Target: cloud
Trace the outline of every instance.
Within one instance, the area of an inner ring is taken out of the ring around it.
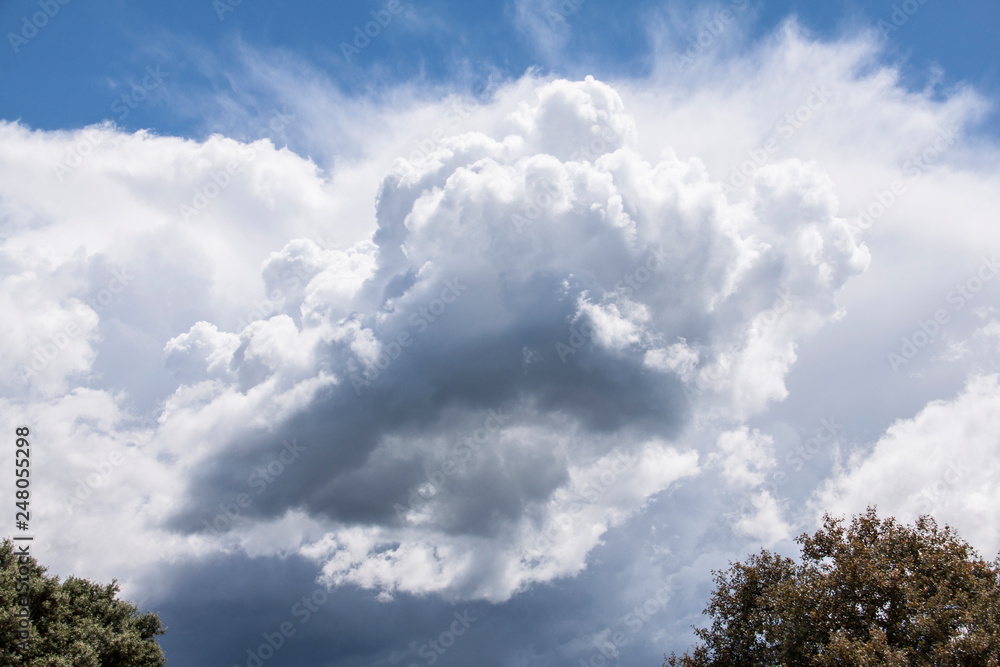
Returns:
[[[837,315],[833,295],[849,276],[864,269],[868,254],[836,210],[829,181],[810,166],[794,161],[762,168],[748,204],[733,205],[697,161],[667,155],[652,165],[635,152],[634,126],[614,88],[590,78],[581,82],[539,82],[498,124],[504,134],[465,133],[443,137],[427,156],[383,178],[377,201],[373,245],[325,255],[307,241],[294,241],[265,262],[265,281],[296,265],[300,283],[279,314],[246,326],[228,364],[234,380],[206,385],[193,404],[182,386],[162,417],[165,430],[175,418],[200,424],[257,409],[266,401],[284,408],[261,416],[199,460],[171,527],[199,531],[217,507],[241,491],[243,482],[280,439],[309,443],[302,465],[290,467],[267,495],[247,509],[237,531],[302,510],[330,529],[320,546],[305,546],[324,566],[326,580],[385,590],[504,600],[531,583],[576,574],[607,528],[640,510],[656,494],[697,471],[697,454],[676,440],[693,412],[750,415],[784,396],[783,381],[799,338]],[[625,476],[582,505],[571,505],[575,486],[616,453],[643,461],[656,475]],[[490,408],[513,412],[476,447],[466,444]],[[206,329],[201,323],[166,346],[175,359]],[[771,305],[783,293],[795,294],[780,314]],[[220,358],[233,348],[235,333],[226,335]],[[324,369],[308,387],[309,369]]]
[[[736,521],[735,527],[739,532],[757,539],[767,548],[772,548],[776,543],[791,538],[791,527],[784,517],[784,509],[768,490],[764,490],[754,493],[751,497],[751,504],[754,510],[753,514],[744,515]]]
[[[870,259],[900,257],[880,235],[898,217],[921,208],[924,189],[914,188],[870,231],[853,224],[874,183],[891,183],[914,147],[953,119],[960,140],[923,183],[944,200],[950,192],[973,193],[952,206],[991,201],[990,178],[949,163],[963,152],[962,130],[982,106],[969,90],[942,97],[903,91],[891,71],[869,69],[875,52],[866,41],[817,44],[789,29],[730,73],[692,92],[664,81],[572,81],[527,75],[500,88],[486,104],[399,98],[383,106],[333,97],[371,140],[342,160],[318,163],[263,140],[248,145],[216,134],[202,142],[114,131],[59,183],[51,168],[90,131],[46,134],[10,122],[0,126],[0,211],[13,231],[2,246],[9,310],[23,314],[28,337],[9,336],[7,368],[31,367],[35,335],[43,345],[74,321],[80,332],[34,379],[7,373],[6,404],[37,423],[63,424],[53,452],[77,448],[80,458],[50,459],[52,482],[39,482],[39,497],[59,497],[117,452],[125,462],[67,518],[54,504],[40,515],[65,537],[52,542],[58,566],[80,565],[88,575],[138,581],[160,562],[243,552],[261,557],[306,556],[329,586],[370,588],[386,600],[411,594],[503,602],[537,584],[578,576],[612,537],[671,494],[750,496],[754,511],[733,526],[740,539],[776,543],[791,533],[786,500],[759,488],[780,454],[780,438],[749,424],[791,396],[790,373],[823,328],[878,320],[883,307],[845,308],[845,293],[864,280]],[[662,538],[720,554],[726,538],[687,526]],[[825,497],[845,508],[876,484],[874,471],[864,487],[847,474]],[[680,510],[701,525],[722,524],[729,508],[699,500]],[[80,543],[101,523],[118,526],[111,559]],[[293,97],[286,115],[306,126],[316,119]],[[814,87],[828,84],[834,94],[817,110],[807,106]],[[933,208],[916,215],[914,229],[929,230],[941,216]],[[810,113],[787,138],[779,130],[804,104]],[[760,164],[752,159],[776,133],[784,142]],[[329,90],[308,87],[320,109],[330,103]],[[116,272],[129,278],[119,293],[110,289]],[[827,355],[841,365],[859,364],[857,357]],[[818,378],[799,390],[813,397]]]
[[[773,438],[756,430],[751,432],[744,426],[741,430],[723,432],[718,439],[719,453],[711,456],[709,461],[718,461],[725,479],[734,485],[754,487],[763,483],[765,473],[776,464],[773,449]]]
[[[880,511],[910,522],[921,514],[931,514],[942,523],[948,523],[985,556],[990,558],[1000,550],[1000,533],[997,529],[998,492],[995,487],[998,476],[997,408],[1000,403],[1000,376],[991,374],[973,376],[962,391],[952,398],[933,401],[912,418],[895,422],[879,440],[869,455],[859,451],[851,456],[842,470],[818,490],[812,504],[817,511],[821,509],[837,514],[861,513],[868,505],[877,505]]]
[[[580,7],[584,0],[516,0],[513,7],[514,23],[535,48],[541,57],[547,60],[553,60],[565,46],[571,30],[570,20]]]
[[[146,436],[145,455],[157,459],[163,477],[184,482],[155,530],[204,535],[284,441],[303,442],[307,452],[227,525],[245,548],[278,520],[326,532],[318,548],[302,533],[298,538],[323,564],[328,581],[410,592],[505,599],[531,583],[578,573],[607,529],[639,511],[656,494],[698,471],[697,454],[676,440],[693,412],[724,410],[750,415],[783,395],[782,377],[793,360],[796,339],[835,314],[833,292],[865,265],[866,253],[835,213],[829,182],[809,166],[794,161],[761,170],[750,205],[732,204],[699,163],[668,154],[652,165],[637,154],[634,124],[614,88],[590,78],[579,82],[557,80],[509,89],[495,135],[471,131],[443,137],[424,157],[385,176],[378,191],[373,239],[335,247],[298,236],[267,252],[276,238],[263,225],[238,257],[223,242],[250,200],[281,220],[327,207],[313,168],[263,142],[251,148],[214,136],[202,145],[136,134],[117,138],[124,160],[137,151],[151,155],[145,170],[163,180],[167,165],[198,163],[203,182],[169,224],[181,234],[170,257],[190,260],[168,259],[154,250],[157,228],[132,227],[125,247],[97,235],[100,263],[114,255],[128,263],[134,293],[114,320],[134,330],[127,343],[139,354],[158,342],[176,387],[162,399],[155,432]],[[160,307],[177,302],[178,312],[149,315],[158,284],[169,274],[193,299],[154,301]],[[81,165],[71,178],[101,179],[101,168],[116,169],[109,156]],[[256,254],[260,289],[248,291],[223,272],[244,275]],[[780,290],[797,295],[780,317],[765,317]],[[156,209],[163,196],[138,186],[135,206]],[[490,409],[510,413],[478,443]],[[440,476],[431,495],[414,504],[414,489]],[[94,351],[76,357],[81,372],[93,366]],[[32,138],[16,125],[6,129],[21,142]],[[788,215],[806,217],[789,237]],[[615,461],[640,461],[639,466],[618,472]],[[187,225],[199,223],[198,248]],[[614,479],[595,486],[606,467]]]

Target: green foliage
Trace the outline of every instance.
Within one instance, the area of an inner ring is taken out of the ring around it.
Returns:
[[[46,569],[29,557],[27,563],[20,563],[12,542],[5,539],[0,545],[0,665],[30,665],[34,667],[163,667],[167,661],[155,638],[166,630],[154,613],[139,614],[136,606],[130,602],[116,599],[119,587],[115,581],[106,585],[96,584],[84,579],[72,577],[61,583],[58,578],[45,575]],[[31,631],[27,651],[23,650],[18,635],[18,594],[16,587],[21,565],[29,568]]]
[[[872,507],[845,528],[842,520],[825,515],[824,526],[812,536],[804,534],[795,539],[802,547],[802,563],[764,551],[715,575],[716,588],[705,612],[714,620],[709,628],[694,630],[701,641],[689,654],[668,657],[664,667],[690,667],[748,665],[775,666],[889,665],[968,666],[1000,667],[1000,559],[988,564],[947,526],[941,530],[931,517],[921,516],[912,527],[899,524],[891,517],[881,521]]]

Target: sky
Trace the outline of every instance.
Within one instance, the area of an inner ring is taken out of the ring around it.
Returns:
[[[490,667],[654,665],[694,644],[716,571],[763,548],[794,557],[796,536],[818,529],[824,513],[847,517],[871,505],[906,522],[930,513],[991,559],[1000,551],[1000,230],[998,5],[983,0],[878,2],[513,0],[487,3],[186,1],[167,3],[0,1],[0,296],[0,412],[6,434],[30,428],[33,554],[54,574],[120,582],[123,596],[158,614],[169,629],[160,640],[171,665],[354,667],[475,664]],[[0,515],[3,535],[18,535],[13,509]],[[0,488],[13,497],[15,477],[4,475]]]

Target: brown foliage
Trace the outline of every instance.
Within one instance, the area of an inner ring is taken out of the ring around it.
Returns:
[[[911,665],[1000,667],[1000,559],[988,564],[947,526],[941,530],[930,516],[921,516],[912,527],[897,523],[893,516],[880,521],[873,507],[844,527],[843,520],[825,516],[823,527],[811,536],[804,534],[795,539],[802,547],[801,564],[764,550],[727,570],[715,573],[716,591],[704,612],[712,617],[712,626],[694,631],[702,641],[690,654],[668,656],[664,667],[699,667],[711,665]]]

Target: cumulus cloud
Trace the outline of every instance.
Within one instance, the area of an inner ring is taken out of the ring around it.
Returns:
[[[90,460],[120,455],[129,471],[74,510],[105,522],[122,520],[121,558],[101,566],[119,578],[160,561],[238,550],[268,556],[297,553],[315,561],[326,584],[367,587],[384,595],[421,594],[503,601],[537,583],[578,575],[607,538],[668,494],[705,482],[751,499],[754,511],[734,526],[741,536],[774,544],[791,531],[782,498],[759,487],[777,458],[775,437],[746,423],[789,396],[788,377],[806,341],[846,315],[841,296],[867,269],[872,254],[851,205],[871,188],[843,188],[840,147],[853,132],[872,137],[866,157],[890,182],[903,139],[930,134],[944,117],[971,118],[978,102],[964,91],[944,100],[904,95],[886,72],[861,76],[870,51],[853,44],[823,46],[786,34],[742,84],[670,101],[678,91],[641,92],[641,84],[525,77],[499,89],[489,103],[455,109],[452,101],[379,111],[402,136],[373,142],[375,152],[329,170],[265,140],[248,145],[216,135],[202,142],[120,132],[69,173],[54,198],[52,169],[80,135],[38,132],[4,122],[0,208],[16,232],[3,241],[6,299],[38,332],[6,341],[8,368],[31,368],[34,348],[74,322],[80,333],[37,376],[6,385],[8,401],[36,420],[74,424],[59,442]],[[839,93],[808,121],[835,149],[801,131],[733,188],[732,157],[718,146],[737,146],[736,169],[755,131],[765,140],[779,111],[796,110],[820,74]],[[861,458],[822,497],[846,508],[870,485]],[[93,523],[68,519],[52,508],[45,520],[65,532],[64,547]],[[55,465],[61,485],[88,473],[82,459]],[[865,123],[841,124],[846,99],[860,100]],[[94,551],[78,550],[75,562],[98,561]]]
[[[225,377],[231,374],[230,368],[234,354],[240,346],[240,337],[235,334],[220,332],[215,325],[201,321],[192,326],[190,330],[167,341],[164,349],[165,363],[181,382],[192,383],[208,378]]]
[[[1000,475],[997,434],[1000,397],[1000,376],[991,374],[973,376],[960,393],[952,398],[933,401],[912,418],[895,422],[879,440],[870,454],[858,452],[851,456],[842,470],[818,490],[813,502],[815,508],[842,514],[859,513],[868,505],[877,505],[880,511],[910,521],[922,514],[930,514],[953,527],[986,557],[993,557],[1000,549],[1000,532],[997,528],[1000,494],[996,483]]]
[[[732,204],[699,163],[669,153],[653,164],[637,154],[634,124],[614,88],[592,79],[542,82],[527,91],[513,89],[497,133],[465,132],[445,137],[421,160],[385,175],[376,199],[376,227],[370,241],[325,248],[309,238],[294,238],[271,252],[259,241],[258,291],[240,291],[220,267],[237,264],[220,245],[243,198],[256,198],[276,216],[295,216],[295,200],[321,209],[321,183],[309,194],[297,180],[267,176],[294,158],[260,145],[249,155],[236,143],[214,137],[202,146],[139,135],[122,138],[122,151],[148,152],[160,141],[171,148],[159,163],[199,154],[207,180],[231,193],[195,210],[208,235],[200,245],[201,265],[168,268],[202,295],[178,305],[192,323],[178,333],[178,315],[154,318],[143,347],[160,337],[163,363],[178,385],[163,403],[147,449],[186,489],[157,529],[205,534],[282,440],[307,443],[301,466],[288,465],[266,494],[227,523],[244,544],[281,517],[305,516],[327,528],[321,546],[304,547],[323,563],[329,582],[502,600],[531,583],[578,573],[604,533],[672,484],[697,473],[697,454],[677,440],[692,412],[723,409],[747,416],[783,396],[783,380],[799,337],[836,313],[833,295],[848,276],[865,268],[866,252],[837,215],[828,180],[810,166],[791,162],[762,169],[749,202]],[[780,317],[766,316],[778,291],[795,294]],[[221,308],[220,300],[236,295],[244,304],[261,294],[250,309]],[[95,352],[80,349],[71,368],[87,371]],[[508,411],[488,432],[477,426],[491,410]],[[216,177],[234,156],[245,161],[227,180]],[[158,237],[151,228],[134,239],[135,248]],[[134,262],[137,284],[153,278]],[[68,312],[84,317],[78,303],[68,302]],[[28,142],[17,125],[5,131]],[[124,320],[138,329],[138,312]]]
[[[739,518],[736,522],[735,527],[738,531],[758,540],[765,546],[771,549],[777,542],[788,539],[791,535],[791,526],[785,518],[783,509],[775,497],[767,489],[756,493],[751,496],[751,503],[754,511]]]
[[[773,438],[756,430],[751,433],[746,426],[739,430],[724,432],[718,438],[719,452],[712,455],[709,461],[718,461],[725,479],[735,485],[753,487],[763,483],[765,473],[776,464],[773,448]]]
[[[614,88],[591,79],[543,82],[524,99],[512,99],[499,136],[475,132],[446,137],[423,159],[385,176],[378,194],[373,245],[325,255],[305,241],[294,241],[265,261],[265,282],[273,286],[282,271],[298,283],[275,315],[250,324],[238,334],[219,334],[212,350],[195,355],[211,380],[212,355],[229,360],[230,383],[216,382],[183,410],[215,414],[252,396],[297,407],[291,418],[241,432],[199,461],[186,506],[179,507],[172,526],[191,532],[211,518],[204,511],[240,491],[241,483],[276,440],[293,438],[311,444],[303,466],[289,467],[271,493],[245,513],[266,521],[300,509],[331,527],[321,546],[306,547],[324,566],[328,581],[401,591],[505,599],[530,583],[578,573],[608,527],[633,513],[674,482],[697,472],[697,454],[677,439],[694,411],[750,415],[785,395],[783,381],[800,338],[837,315],[834,294],[849,276],[865,269],[868,254],[837,211],[829,180],[808,165],[792,161],[761,170],[749,202],[730,203],[721,184],[710,179],[699,162],[667,154],[653,165],[636,153],[634,126]],[[566,509],[578,486],[615,453],[646,462],[576,509]],[[208,333],[201,323],[168,343],[170,358],[193,355],[192,341]],[[513,413],[487,434],[475,424],[503,404]],[[304,388],[310,369],[322,368],[325,380]],[[771,308],[779,293],[790,303],[779,315]],[[735,460],[745,455],[735,446],[723,451]]]

